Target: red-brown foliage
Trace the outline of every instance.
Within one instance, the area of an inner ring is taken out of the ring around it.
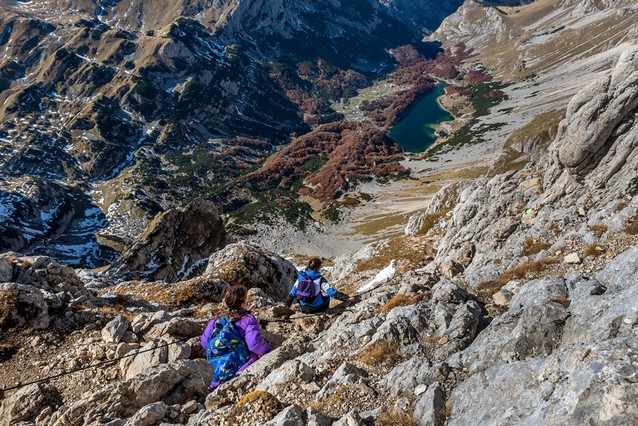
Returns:
[[[471,85],[480,84],[478,83],[489,82],[494,78],[490,74],[475,70],[471,70],[466,74],[465,78],[466,84]]]
[[[246,182],[263,188],[288,187],[296,180],[306,177],[305,181],[312,188],[300,191],[325,202],[335,198],[343,191],[348,190],[352,182],[359,180],[369,180],[373,175],[386,176],[405,172],[405,170],[397,161],[400,157],[401,149],[383,133],[367,123],[349,122],[339,122],[322,125],[311,132],[298,138],[279,152],[273,155],[256,171],[239,179],[235,183]],[[314,174],[303,167],[320,155],[324,155],[327,160]]]
[[[394,57],[397,62],[402,66],[411,66],[417,64],[425,59],[421,53],[416,50],[412,45],[403,45],[392,50],[391,53]]]
[[[491,90],[487,95],[489,99],[495,100],[502,99],[505,95],[503,91],[499,90]]]

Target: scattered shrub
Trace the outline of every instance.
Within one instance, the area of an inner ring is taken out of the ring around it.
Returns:
[[[17,307],[18,301],[18,290],[7,290],[0,292],[0,329],[5,329],[12,325],[10,323],[11,312]]]
[[[387,302],[379,307],[377,310],[378,313],[386,313],[397,307],[402,306],[413,305],[418,301],[417,298],[408,296],[404,294],[397,294]]]
[[[537,254],[543,250],[547,250],[552,244],[542,241],[538,241],[532,237],[527,237],[524,244],[525,244],[522,254],[524,256],[532,256]]]
[[[398,345],[396,342],[387,340],[381,340],[368,346],[361,351],[360,356],[361,361],[369,365],[385,365],[389,367],[397,363],[397,355]]]
[[[506,271],[496,280],[483,282],[477,285],[477,290],[484,295],[488,296],[492,296],[500,290],[505,285],[512,280],[525,278],[530,274],[539,273],[546,269],[548,265],[560,263],[560,259],[553,257],[548,257],[540,260],[522,264]]]
[[[416,235],[425,235],[441,221],[441,219],[445,217],[452,209],[443,209],[436,212],[437,213],[425,214],[423,217],[420,229],[419,230]]]
[[[588,227],[588,230],[597,237],[599,238],[608,230],[608,226],[607,225],[602,223],[597,223],[599,224],[595,224]]]
[[[627,224],[623,229],[624,232],[630,235],[637,235],[638,233],[638,216],[636,216],[629,220]]]
[[[398,411],[392,411],[390,412],[384,412],[380,414],[375,423],[375,426],[416,426],[418,423],[416,419],[411,415],[407,413]]]
[[[622,211],[624,209],[628,206],[628,203],[625,201],[620,201],[622,202],[618,202],[615,207],[615,211],[618,212]]]
[[[605,251],[603,248],[596,243],[593,243],[584,248],[581,254],[583,258],[586,258],[592,256],[598,256],[602,255]]]

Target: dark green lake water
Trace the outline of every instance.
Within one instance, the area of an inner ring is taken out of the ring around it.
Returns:
[[[423,152],[431,145],[435,142],[438,137],[435,133],[435,129],[441,122],[453,120],[453,116],[448,112],[441,108],[437,101],[440,96],[444,94],[446,85],[440,83],[428,94],[417,100],[410,108],[406,114],[391,130],[387,135],[398,144],[407,152],[418,153]]]

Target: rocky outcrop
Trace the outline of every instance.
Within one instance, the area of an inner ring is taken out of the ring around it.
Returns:
[[[84,304],[90,306],[94,296],[86,290],[73,269],[69,267],[61,265],[49,257],[40,256],[26,257],[13,253],[7,253],[0,256],[0,327],[5,329],[14,327],[25,328],[32,328],[38,330],[47,329],[58,315],[62,315],[67,307]]]
[[[264,291],[267,295],[281,300],[286,297],[297,278],[296,268],[288,261],[274,253],[248,243],[235,243],[227,246],[210,257],[204,274],[217,276],[232,284],[239,284],[251,288],[258,288]]]
[[[512,329],[504,342],[501,322],[493,322],[473,345],[461,353],[461,366],[475,373],[459,385],[451,395],[450,404],[453,408],[448,424],[460,425],[477,418],[496,422],[507,421],[525,424],[581,424],[585,422],[625,424],[635,422],[638,416],[634,400],[638,391],[634,377],[638,371],[638,347],[636,343],[636,297],[638,272],[633,261],[638,254],[638,248],[634,247],[621,255],[594,279],[571,278],[559,293],[569,290],[570,305],[566,308],[551,300],[540,302],[546,312],[529,310],[523,306],[538,303],[537,290],[549,296],[558,282],[554,280],[540,281],[528,286],[526,295],[520,294],[515,308],[509,310],[504,318],[515,315],[527,323],[531,326],[526,329]],[[591,290],[597,281],[609,289],[601,295],[592,294]],[[496,358],[485,357],[485,361],[477,363],[473,357],[495,352],[489,345],[500,353]],[[539,326],[559,327],[545,336]],[[512,347],[510,351],[499,351],[501,347]],[[554,314],[556,310],[565,312],[558,317]],[[543,349],[544,343],[554,346]],[[515,356],[504,358],[507,353]]]
[[[209,201],[198,199],[182,209],[176,209],[158,215],[130,249],[110,267],[109,274],[125,280],[140,280],[174,282],[187,279],[201,274],[211,254],[225,246],[227,241],[226,230],[215,206]]]

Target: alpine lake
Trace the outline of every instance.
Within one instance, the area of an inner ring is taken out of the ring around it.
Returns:
[[[439,136],[436,132],[436,128],[443,122],[455,119],[450,113],[442,108],[438,102],[438,98],[445,93],[446,84],[441,83],[436,85],[432,91],[418,99],[409,109],[405,115],[391,130],[388,134],[389,137],[402,147],[405,152],[416,153],[422,153],[429,147],[436,142]]]

